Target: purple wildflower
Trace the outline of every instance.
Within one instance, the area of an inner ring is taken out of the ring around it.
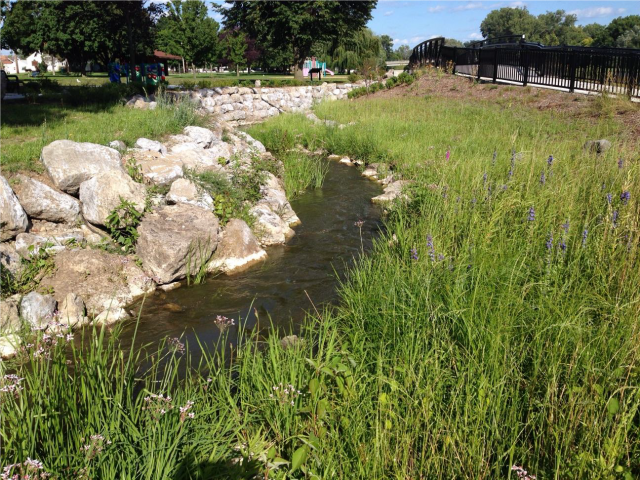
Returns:
[[[619,216],[618,210],[616,210],[613,212],[612,219],[612,223],[614,228],[618,227],[617,226],[618,215]]]
[[[533,222],[535,219],[535,210],[533,206],[531,206],[529,210],[528,219],[529,222]]]
[[[627,205],[629,200],[630,200],[630,192],[628,191],[623,191],[620,195],[620,199],[623,205]]]
[[[582,235],[582,245],[583,247],[586,246],[588,235],[588,229],[584,229]]]
[[[416,248],[412,248],[410,251],[411,257],[412,260],[417,261],[419,258],[418,253]]]
[[[508,187],[505,183],[502,187],[502,190],[505,191],[509,188]]]
[[[450,151],[451,150],[447,149],[445,157],[447,161],[450,159]]]
[[[443,254],[438,254],[438,261],[442,261],[446,258],[445,257]]]
[[[565,233],[568,233],[569,227],[569,221],[567,220],[566,222],[562,224],[562,227]]]
[[[609,193],[606,195],[607,203],[610,204],[612,203],[612,195],[613,194]]]
[[[553,156],[551,155],[550,155],[547,160],[547,164],[551,167],[554,160]]]
[[[433,244],[433,239],[431,235],[427,235],[427,247],[429,252],[429,256],[432,262],[436,261],[435,260],[435,252]]]
[[[606,183],[603,182],[601,186],[601,191],[604,191],[606,187]]]
[[[621,157],[618,161],[618,167],[619,169],[623,169],[624,167],[624,162],[622,158]]]
[[[546,181],[546,176],[544,171],[542,171],[540,177],[540,183],[541,185],[545,185]]]
[[[551,250],[553,247],[553,232],[551,231],[547,240],[546,245],[547,250]]]
[[[564,240],[565,239],[561,239],[559,246],[563,253],[566,251],[567,246]]]

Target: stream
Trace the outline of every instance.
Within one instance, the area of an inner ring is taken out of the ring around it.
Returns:
[[[144,300],[135,344],[155,344],[165,336],[180,337],[189,344],[192,352],[197,345],[195,337],[205,346],[215,344],[220,334],[214,320],[218,314],[235,319],[235,330],[241,318],[243,329],[265,334],[271,324],[295,333],[306,312],[338,301],[337,286],[345,271],[362,252],[369,250],[381,224],[381,209],[369,200],[383,191],[378,184],[362,177],[357,169],[329,161],[329,168],[323,188],[309,190],[290,202],[302,223],[294,228],[296,234],[286,245],[267,247],[268,259],[238,274],[209,276],[203,284],[182,287],[168,292],[159,291]],[[121,337],[124,347],[129,346],[135,329],[134,322],[124,328]],[[141,301],[130,308],[134,314],[140,311]],[[354,225],[359,219],[364,221],[361,229]]]

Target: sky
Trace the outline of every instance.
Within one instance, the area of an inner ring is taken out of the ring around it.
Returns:
[[[380,0],[368,25],[378,35],[386,34],[393,38],[395,49],[404,43],[412,47],[432,37],[442,36],[463,41],[481,39],[479,27],[481,22],[491,10],[506,7],[527,7],[530,13],[538,15],[547,11],[565,10],[578,16],[577,24],[582,25],[593,23],[607,24],[616,17],[636,14],[640,14],[640,1],[474,1],[432,1]]]

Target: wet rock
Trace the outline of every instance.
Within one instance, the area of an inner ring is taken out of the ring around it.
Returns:
[[[265,181],[261,188],[262,199],[257,204],[267,204],[271,210],[278,215],[290,226],[295,226],[301,222],[287,199],[285,191],[281,181],[271,173],[266,172],[265,177]]]
[[[181,286],[181,282],[177,281],[176,282],[168,283],[170,284],[159,285],[158,288],[159,289],[165,292],[171,291],[176,289],[180,287]]]
[[[52,320],[56,310],[57,303],[53,296],[49,295],[43,295],[37,292],[30,292],[22,298],[20,305],[20,313],[23,320],[33,327],[39,327],[47,323]]]
[[[83,299],[71,291],[66,296],[60,305],[58,312],[59,322],[70,326],[71,327],[77,327],[86,324],[88,320],[85,314],[86,308]]]
[[[53,254],[59,253],[69,247],[76,247],[81,245],[84,240],[84,235],[81,229],[74,229],[65,233],[47,234],[42,234],[22,233],[17,236],[15,244],[15,248],[19,255],[25,258],[38,254],[41,248],[45,248],[48,253]]]
[[[192,181],[182,178],[173,182],[166,198],[167,203],[172,204],[184,203],[197,206],[208,210],[212,210],[214,205],[213,199],[211,197],[205,190],[199,189]]]
[[[385,204],[393,201],[398,198],[406,199],[408,197],[402,193],[403,188],[411,182],[407,180],[398,180],[387,185],[384,189],[384,193],[373,198],[372,199],[372,203],[379,204]]]
[[[207,268],[209,272],[221,271],[227,274],[244,269],[254,264],[263,260],[267,257],[266,253],[261,247],[248,225],[243,220],[235,219],[231,219],[227,224],[223,232],[221,241]]]
[[[8,182],[4,176],[0,176],[0,242],[14,238],[19,233],[26,231],[28,224],[28,218],[17,197]]]
[[[98,325],[110,325],[130,318],[129,314],[124,308],[120,307],[112,307],[104,311],[94,317],[93,322]]]
[[[339,163],[349,166],[355,166],[355,163],[348,157],[342,157],[339,159]]]
[[[134,146],[135,148],[139,148],[143,150],[147,150],[160,153],[164,155],[167,153],[167,147],[160,142],[144,138],[138,138]]]
[[[21,204],[25,211],[30,217],[53,222],[66,223],[76,223],[80,214],[80,202],[70,195],[56,191],[43,183],[36,180],[25,175],[16,175],[17,181],[14,190]]]
[[[377,179],[378,177],[378,170],[381,164],[375,163],[367,166],[364,170],[361,175],[364,177],[373,179]]]
[[[145,270],[153,275],[155,281],[160,284],[169,283],[184,278],[189,274],[194,276],[203,265],[207,263],[218,244],[218,220],[212,212],[189,204],[182,203],[165,206],[152,213],[145,216],[138,228],[139,235],[136,252],[143,264]]]
[[[256,218],[255,228],[256,234],[262,245],[266,246],[270,245],[283,244],[296,234],[284,220],[271,210],[268,205],[262,204],[257,204],[248,212]]]
[[[82,214],[87,221],[97,225],[106,225],[107,218],[114,209],[118,207],[123,199],[132,202],[140,213],[144,211],[145,205],[146,191],[143,185],[135,182],[125,173],[119,170],[112,170],[95,176],[91,179],[84,182],[80,185],[80,199],[82,206]]]
[[[101,145],[90,143],[80,143],[67,140],[57,140],[43,148],[41,159],[56,188],[73,195],[77,195],[81,183],[88,180],[101,173],[116,170],[123,171],[120,161],[122,157],[117,150]]]
[[[204,148],[208,148],[214,143],[221,140],[221,138],[217,136],[211,130],[201,127],[193,126],[189,126],[184,128],[183,133],[192,139],[192,141]]]
[[[0,303],[0,333],[5,333],[18,332],[20,329],[22,324],[19,313],[19,307],[21,299],[21,295],[14,295],[4,299]]]
[[[588,141],[584,144],[584,149],[589,151],[593,153],[601,154],[605,152],[610,149],[612,145],[610,141],[605,139],[598,140]]]
[[[54,296],[61,304],[71,292],[84,299],[88,315],[95,315],[111,307],[124,307],[146,294],[152,293],[155,289],[155,284],[135,263],[133,258],[92,249],[66,250],[55,256],[56,270],[41,281],[41,287],[53,289]]]

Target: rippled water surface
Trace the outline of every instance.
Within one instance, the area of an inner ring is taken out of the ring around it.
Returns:
[[[332,162],[323,188],[309,191],[291,202],[302,223],[295,227],[296,235],[287,245],[267,248],[268,259],[237,275],[209,277],[204,284],[180,288],[166,293],[159,291],[144,301],[136,343],[154,343],[166,336],[182,336],[194,347],[193,336],[197,335],[203,344],[212,344],[220,333],[213,322],[217,314],[236,319],[236,328],[240,317],[247,329],[266,329],[269,325],[269,316],[275,325],[294,328],[313,307],[310,298],[317,307],[336,300],[338,279],[364,248],[366,252],[379,228],[380,210],[369,200],[382,192],[376,183],[361,177],[356,169]],[[131,337],[134,326],[125,327],[124,340]],[[359,220],[364,220],[362,231],[353,224]],[[132,310],[137,312],[140,304],[136,304]]]

